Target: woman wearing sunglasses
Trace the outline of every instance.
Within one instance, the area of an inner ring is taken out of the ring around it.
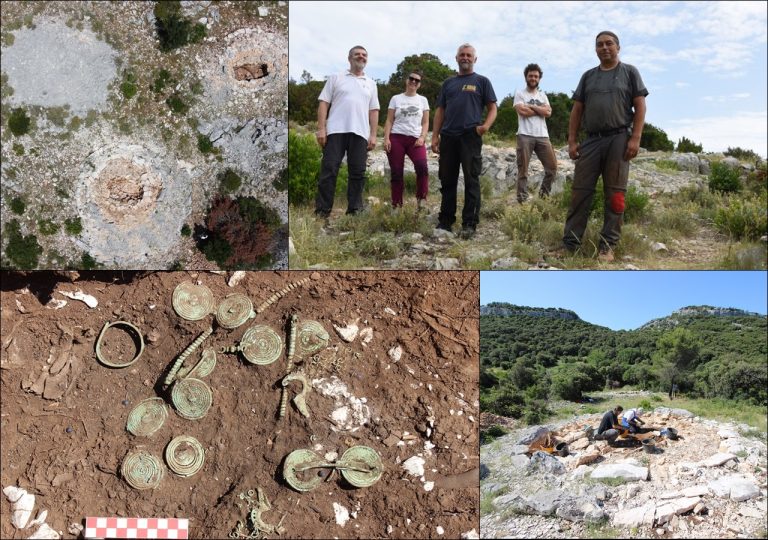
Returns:
[[[422,73],[416,70],[408,75],[405,86],[405,92],[392,97],[389,104],[387,118],[384,129],[384,148],[387,154],[391,170],[391,191],[393,208],[403,207],[404,182],[403,177],[405,155],[409,157],[413,163],[416,175],[416,187],[417,209],[421,210],[428,191],[428,171],[425,139],[428,132],[429,118],[429,105],[427,99],[417,93],[422,81]]]

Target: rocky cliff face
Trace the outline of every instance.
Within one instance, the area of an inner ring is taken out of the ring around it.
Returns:
[[[488,305],[480,307],[480,315],[495,316],[504,316],[523,315],[537,317],[557,318],[571,320],[580,320],[579,316],[574,312],[570,310],[560,309],[540,309],[509,305]]]
[[[675,311],[669,316],[652,320],[640,327],[642,329],[660,327],[665,327],[676,326],[685,318],[693,316],[732,317],[765,317],[757,313],[729,307],[728,308],[708,306],[688,306]]]

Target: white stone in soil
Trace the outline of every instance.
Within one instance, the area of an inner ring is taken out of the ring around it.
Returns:
[[[612,522],[614,526],[638,527],[642,525],[652,526],[655,513],[655,504],[652,502],[648,502],[641,506],[622,510],[614,514]]]
[[[425,459],[419,456],[413,456],[409,458],[402,463],[402,467],[411,475],[416,476],[424,476],[424,469]]]
[[[35,502],[35,495],[28,493],[25,489],[12,486],[7,486],[3,491],[7,498],[12,504],[12,514],[11,521],[14,527],[21,529],[26,527],[33,510]]]
[[[706,467],[714,467],[722,465],[728,461],[737,457],[733,454],[729,453],[717,453],[702,461],[699,465]]]
[[[397,346],[392,347],[388,352],[389,357],[391,358],[393,362],[397,362],[401,359],[403,352],[403,348],[399,345],[395,345]]]
[[[352,342],[357,336],[359,332],[359,326],[355,323],[351,323],[344,327],[340,327],[333,324],[334,328],[342,339],[347,342]]]
[[[635,466],[630,464],[602,464],[597,466],[590,477],[594,479],[611,478],[620,478],[629,481],[635,481],[646,480],[648,477],[648,468]]]
[[[342,505],[335,502],[334,501],[333,505],[336,523],[342,527],[349,521],[350,517],[348,509]]]

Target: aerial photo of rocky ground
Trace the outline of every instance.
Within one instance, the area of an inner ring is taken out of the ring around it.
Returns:
[[[2,267],[25,269],[99,268],[142,269],[231,269],[287,268],[287,2],[165,1],[161,2],[2,2],[2,57],[2,195]]]

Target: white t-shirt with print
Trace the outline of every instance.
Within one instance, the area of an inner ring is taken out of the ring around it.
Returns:
[[[326,134],[347,133],[354,133],[368,140],[370,133],[369,110],[380,110],[376,82],[365,75],[358,76],[348,71],[344,73],[331,75],[326,82],[323,89],[318,98],[319,101],[324,101],[330,104],[326,127]]]
[[[422,120],[424,111],[429,111],[429,105],[426,97],[419,95],[407,96],[404,92],[392,97],[389,104],[388,109],[394,109],[394,119],[391,133],[400,134],[416,137],[420,137],[422,130]]]
[[[538,115],[527,117],[518,114],[518,134],[536,137],[548,137],[548,132],[545,118]],[[525,89],[516,91],[514,98],[513,105],[524,104],[528,105],[532,104],[541,106],[550,104],[546,94],[538,89],[534,93],[529,93],[527,87]]]

